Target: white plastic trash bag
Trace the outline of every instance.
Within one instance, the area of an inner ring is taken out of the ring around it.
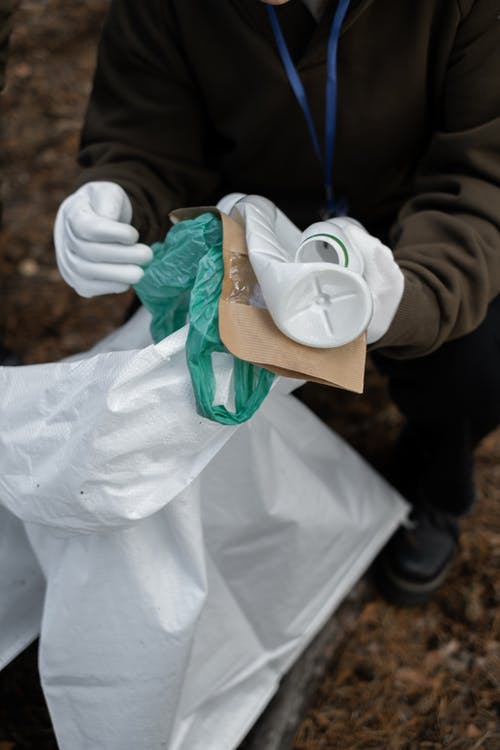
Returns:
[[[80,533],[126,526],[159,510],[191,482],[231,436],[232,429],[199,417],[196,413],[184,352],[187,327],[181,329],[157,345],[152,345],[148,332],[149,315],[143,311],[110,342],[115,351],[98,351],[69,361],[13,369],[0,367],[0,412],[2,416],[0,439],[0,497],[4,505],[23,520]],[[139,325],[143,333],[142,348],[126,348],[127,328],[137,336]]]
[[[0,670],[15,657],[38,636],[43,605],[45,585],[42,573],[29,543],[22,523],[5,508],[0,505]]]
[[[3,425],[0,441],[0,501],[22,520],[47,581],[41,630],[40,665],[42,682],[61,750],[234,750],[272,696],[282,676],[366,568],[407,511],[404,502],[362,459],[287,391],[298,383],[281,379],[252,420],[238,427],[221,426],[197,416],[184,357],[185,329],[154,346],[149,343],[147,315],[142,309],[129,323],[89,353],[62,363],[0,370],[0,403]],[[222,390],[229,389],[230,371],[222,359],[218,375]]]

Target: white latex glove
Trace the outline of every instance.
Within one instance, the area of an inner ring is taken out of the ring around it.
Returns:
[[[360,223],[350,217],[339,217],[328,220],[326,224],[330,225],[346,238],[346,246],[352,250],[356,255],[361,256],[362,264],[362,274],[369,288],[373,302],[373,313],[367,329],[367,343],[371,344],[379,340],[389,329],[401,301],[404,289],[404,275],[395,261],[391,250],[380,242],[377,238],[369,234]],[[303,233],[302,242],[306,236],[311,234],[318,225],[313,225]]]
[[[268,310],[276,325],[286,336],[304,345],[319,348],[328,348],[340,346],[353,340],[365,330],[372,312],[371,295],[361,275],[344,267],[330,258],[313,262],[302,262],[296,257],[301,239],[301,232],[272,202],[260,196],[250,196],[238,200],[230,214],[235,219],[237,214],[244,220],[249,258],[258,281]]]
[[[152,260],[153,254],[149,247],[138,242],[138,232],[130,223],[132,216],[132,207],[126,192],[118,185],[111,182],[89,182],[65,199],[59,208],[54,227],[54,239],[57,264],[63,279],[83,297],[123,292],[142,278],[143,272],[141,267]]]
[[[217,206],[219,210],[227,215],[230,215],[233,208],[240,199],[245,198],[245,194],[239,192],[235,192],[227,195],[223,197],[218,201]]]
[[[269,199],[256,195],[248,195],[235,201],[231,215],[238,213],[245,221],[247,243],[250,259],[254,256],[260,258],[272,258],[286,263],[294,262],[295,252],[300,240],[301,232],[279,208]]]

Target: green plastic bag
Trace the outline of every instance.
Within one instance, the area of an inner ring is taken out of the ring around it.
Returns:
[[[218,304],[223,280],[222,229],[220,218],[206,212],[193,220],[182,221],[172,227],[163,242],[152,246],[154,257],[140,282],[134,287],[140,299],[152,315],[151,332],[154,341],[158,342],[184,325],[189,319],[189,330],[186,345],[186,355],[198,411],[203,416],[223,424],[239,424],[252,416],[269,392],[275,375],[265,369],[233,357],[234,411],[230,411],[225,405],[215,403],[216,384],[211,355],[219,351],[231,356],[219,337],[218,316]]]

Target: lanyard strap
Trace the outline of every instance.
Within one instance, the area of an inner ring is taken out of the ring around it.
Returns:
[[[279,53],[291,87],[304,114],[316,155],[323,166],[327,209],[328,215],[333,215],[335,211],[335,202],[333,192],[332,178],[337,112],[337,55],[338,41],[342,24],[349,5],[349,0],[339,0],[330,31],[327,50],[327,71],[325,113],[325,154],[322,156],[318,138],[305,90],[289,51],[274,8],[271,4],[266,5],[271,25],[276,41]]]

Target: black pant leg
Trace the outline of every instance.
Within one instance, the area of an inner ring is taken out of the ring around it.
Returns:
[[[407,420],[395,457],[394,468],[394,481],[411,502],[426,502],[457,515],[468,511],[474,499],[473,466],[473,452],[480,440],[500,424],[500,296],[491,303],[486,319],[475,331],[459,339],[447,343],[431,355],[411,360],[394,360],[375,353],[373,359],[380,370],[388,376],[391,396]]]

